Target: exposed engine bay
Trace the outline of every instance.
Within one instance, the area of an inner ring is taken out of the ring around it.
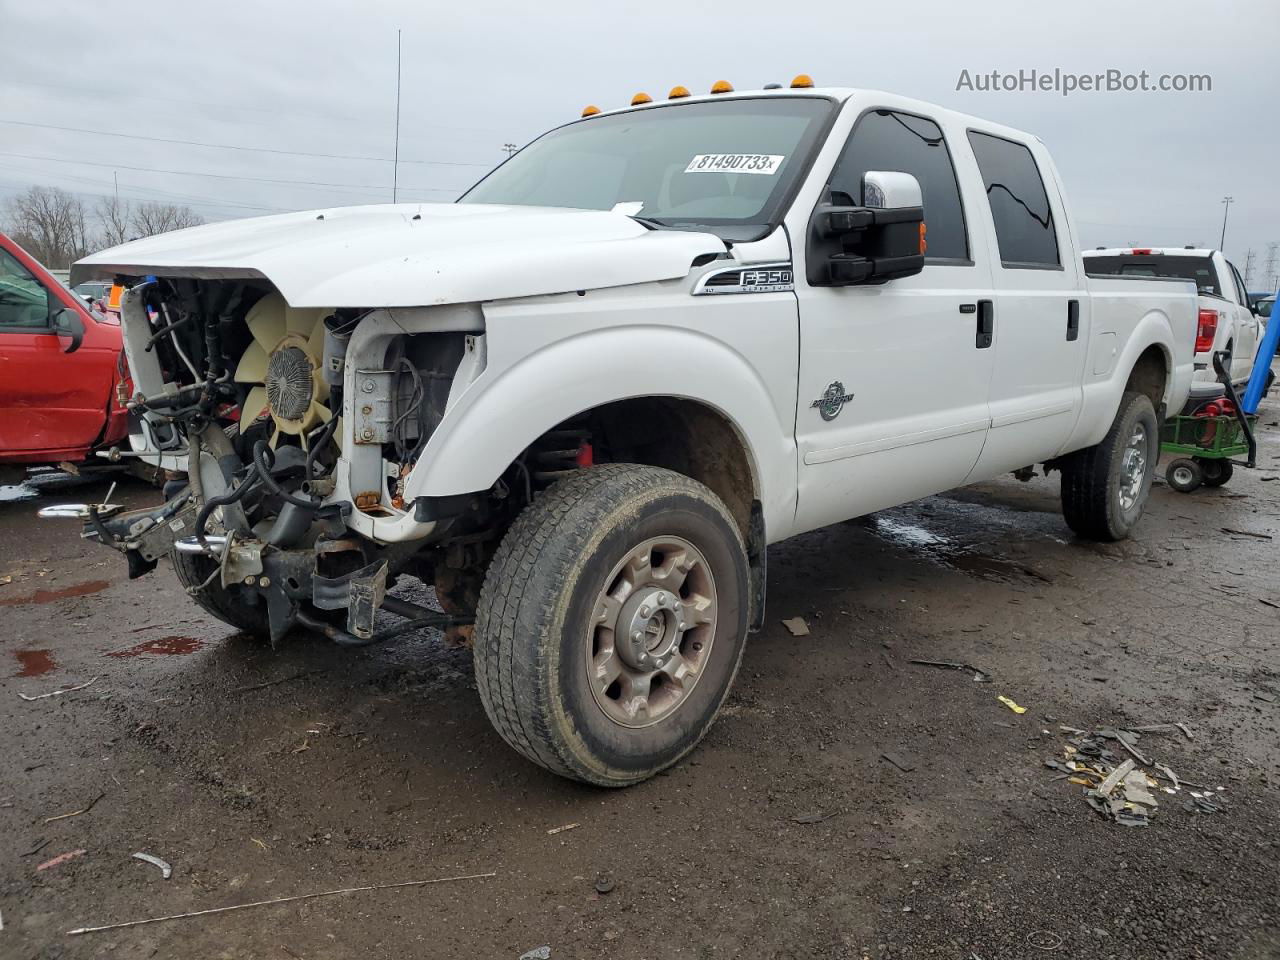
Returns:
[[[434,501],[406,502],[403,482],[442,419],[456,373],[475,337],[464,329],[386,337],[375,344],[378,362],[346,375],[346,357],[353,330],[371,311],[294,309],[265,281],[154,278],[131,288],[125,322],[132,366],[159,372],[129,403],[152,447],[187,459],[187,476],[170,480],[160,509],[122,513],[106,504],[86,509],[87,532],[127,555],[131,578],[150,572],[162,555],[171,554],[179,577],[197,602],[222,619],[276,641],[297,622],[342,643],[362,646],[420,626],[442,626],[455,641],[467,639],[487,554],[511,517],[533,494],[530,465],[516,465],[510,486],[501,479],[491,492]],[[359,535],[350,522],[357,515],[433,521],[430,536],[390,543]],[[444,614],[386,595],[398,575],[410,574],[435,587]],[[590,461],[585,438],[575,436],[560,457],[567,469]],[[369,481],[351,489],[354,456],[343,459],[345,442],[355,443]],[[405,619],[389,628],[374,627],[379,608]],[[356,395],[346,405],[353,429],[343,430],[345,383],[354,381]]]

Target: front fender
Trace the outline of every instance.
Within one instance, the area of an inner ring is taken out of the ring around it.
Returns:
[[[531,353],[502,370],[482,373],[461,395],[432,436],[418,462],[405,481],[406,499],[447,496],[487,490],[530,443],[559,423],[595,407],[620,400],[651,396],[684,398],[707,405],[732,422],[743,441],[770,532],[791,527],[795,508],[795,446],[789,423],[782,420],[759,373],[740,353],[706,334],[670,326],[630,325],[574,334]]]

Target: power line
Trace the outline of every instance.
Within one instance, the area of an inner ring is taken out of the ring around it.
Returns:
[[[46,129],[135,140],[241,151],[267,153],[279,155],[377,162],[395,162],[393,158],[370,156],[333,154],[285,150],[272,148],[213,143],[172,138],[167,138],[98,130],[0,118],[0,123],[33,128]],[[423,160],[406,160],[398,162],[428,165],[474,167],[490,167],[488,163]]]

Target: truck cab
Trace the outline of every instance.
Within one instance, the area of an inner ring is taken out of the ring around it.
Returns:
[[[95,449],[121,442],[126,438],[128,413],[115,390],[122,377],[121,333],[118,322],[92,310],[9,237],[0,232],[0,471],[8,482],[20,482],[29,466],[85,462]]]
[[[1119,540],[1135,529],[1152,485],[1161,416],[1182,406],[1191,381],[1197,291],[1190,281],[1087,275],[1060,181],[1045,145],[1021,131],[885,92],[816,87],[804,76],[787,88],[737,92],[723,82],[701,97],[677,86],[663,102],[642,93],[616,111],[593,107],[519,151],[455,203],[336,208],[193,228],[98,253],[76,264],[72,277],[121,283],[125,345],[138,389],[130,408],[187,468],[191,484],[158,510],[123,513],[110,505],[84,505],[85,532],[128,557],[132,576],[146,575],[165,554],[193,599],[216,617],[276,644],[294,627],[316,630],[343,646],[365,646],[429,625],[474,648],[479,693],[499,733],[524,757],[564,776],[612,787],[636,782],[679,760],[705,735],[734,678],[749,631],[763,622],[768,545],[809,530],[1036,464],[1060,473],[1065,522],[1081,538]],[[389,591],[402,576],[434,585],[440,612],[406,602]]]

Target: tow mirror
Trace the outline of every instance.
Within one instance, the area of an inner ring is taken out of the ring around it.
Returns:
[[[832,192],[827,201],[818,205],[811,220],[807,248],[807,277],[810,284],[816,286],[839,286],[882,282],[919,273],[924,267],[925,231],[921,189],[916,178],[910,174],[892,171],[868,171],[863,177],[861,206],[852,205],[847,194]]]
[[[78,312],[70,308],[63,308],[54,314],[52,324],[53,331],[58,335],[70,337],[70,341],[63,353],[69,354],[78,350],[81,345],[85,331],[83,320]]]

